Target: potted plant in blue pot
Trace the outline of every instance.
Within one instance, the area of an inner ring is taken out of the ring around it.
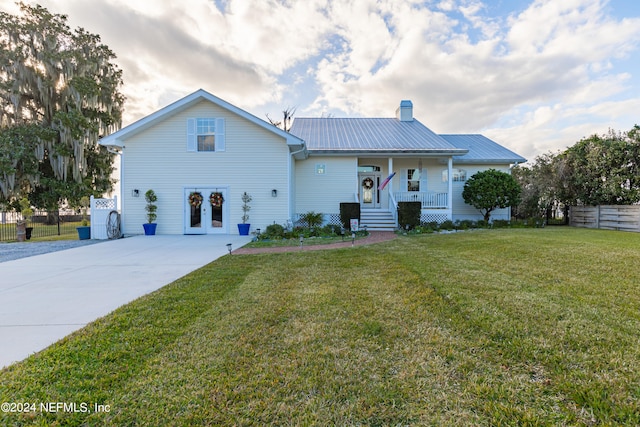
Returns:
[[[149,189],[145,194],[146,207],[145,207],[147,218],[147,223],[143,224],[145,235],[155,235],[157,225],[154,221],[156,220],[157,216],[156,212],[157,210],[157,206],[155,203],[157,200],[157,196],[153,190]]]
[[[249,205],[252,199],[250,195],[246,192],[244,192],[241,198],[243,203],[242,208],[243,213],[242,218],[242,223],[238,224],[239,235],[249,235],[250,228],[250,224],[247,222],[249,218],[248,212],[251,208]]]
[[[87,219],[87,209],[90,205],[90,201],[89,197],[83,196],[79,203],[82,211],[82,215],[81,226],[77,227],[78,236],[79,240],[86,240],[91,238],[91,228]]]

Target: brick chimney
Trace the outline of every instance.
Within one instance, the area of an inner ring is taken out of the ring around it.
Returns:
[[[402,100],[399,107],[396,111],[396,118],[401,121],[413,121],[413,103],[409,100]]]

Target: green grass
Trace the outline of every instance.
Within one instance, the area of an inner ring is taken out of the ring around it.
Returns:
[[[109,413],[0,413],[1,425],[438,425],[640,425],[640,245],[640,234],[564,228],[488,230],[401,238],[378,245],[314,252],[227,256],[99,320],[44,351],[0,373],[0,402],[70,402],[109,405]]]

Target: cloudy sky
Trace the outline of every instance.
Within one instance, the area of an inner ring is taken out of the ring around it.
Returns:
[[[98,35],[118,56],[117,63],[124,70],[125,126],[198,89],[204,89],[261,118],[281,118],[283,108],[296,107],[296,117],[311,117],[329,114],[335,117],[392,117],[401,99],[413,100],[415,117],[437,133],[482,133],[530,159],[545,152],[562,149],[593,133],[605,133],[609,128],[625,131],[640,121],[640,1],[632,0],[135,0],[39,0],[52,12],[66,14],[72,27],[82,27]],[[16,13],[17,8],[12,0],[0,0],[0,9]]]

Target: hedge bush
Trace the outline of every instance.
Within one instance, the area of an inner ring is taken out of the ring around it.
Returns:
[[[398,223],[402,230],[413,229],[419,225],[420,225],[421,208],[422,204],[418,201],[414,201],[410,202],[398,202]]]
[[[361,217],[360,204],[351,202],[340,203],[340,220],[344,228],[348,230],[350,229],[350,220],[358,218],[359,223]]]

